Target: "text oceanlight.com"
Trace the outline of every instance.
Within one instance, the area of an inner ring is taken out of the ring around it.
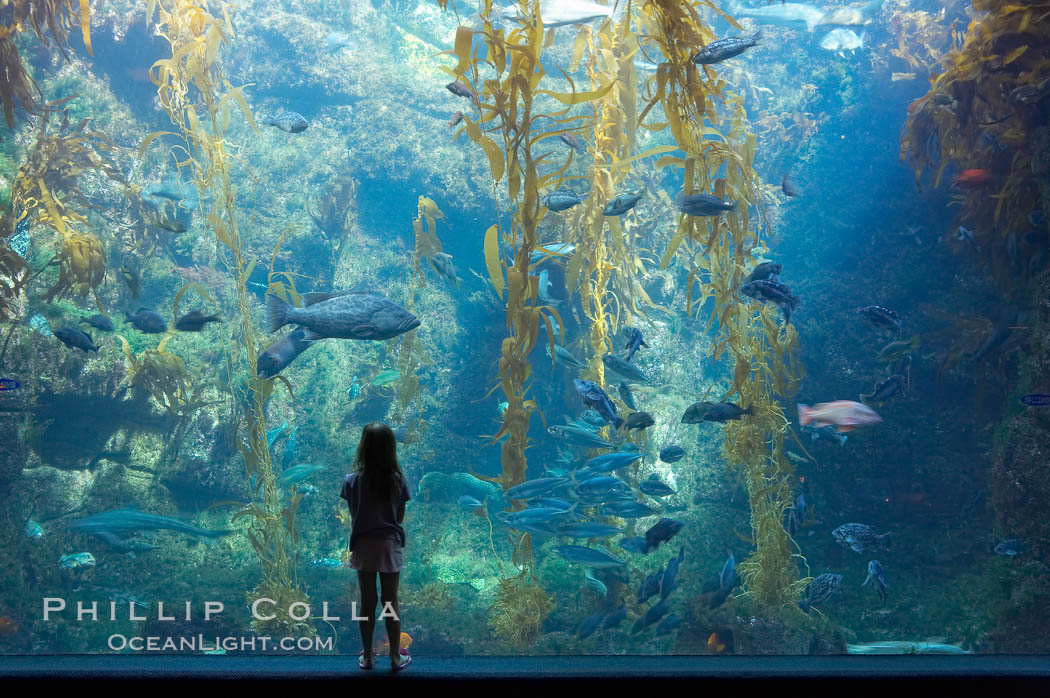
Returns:
[[[112,651],[152,652],[202,652],[212,654],[223,654],[227,652],[335,652],[333,637],[285,637],[255,636],[241,637],[235,636],[217,637],[208,637],[203,635],[171,637],[150,636],[144,637],[115,634],[108,637],[107,646]]]

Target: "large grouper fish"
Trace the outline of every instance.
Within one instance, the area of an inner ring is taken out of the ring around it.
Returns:
[[[365,292],[303,294],[303,308],[296,308],[286,301],[272,294],[267,295],[266,304],[269,332],[275,332],[287,324],[294,324],[309,330],[320,338],[335,338],[365,340],[384,340],[393,338],[419,326],[421,321],[413,314],[399,305],[380,296]]]

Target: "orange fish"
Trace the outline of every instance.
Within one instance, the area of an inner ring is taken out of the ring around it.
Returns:
[[[407,649],[412,645],[413,641],[412,637],[407,632],[402,632],[400,636],[400,647],[403,654],[407,653]],[[390,647],[388,639],[384,636],[375,651],[377,656],[389,654]]]
[[[811,407],[801,404],[797,405],[800,425],[805,426],[811,423],[817,428],[836,424],[838,432],[849,431],[856,427],[881,422],[881,417],[870,408],[858,402],[843,400],[826,403],[820,403]]]
[[[727,648],[723,640],[717,632],[712,632],[707,641],[707,650],[713,654],[720,654]]]
[[[993,177],[991,173],[985,169],[968,169],[960,173],[953,182],[953,187],[967,189],[973,189],[983,187],[992,183]]]

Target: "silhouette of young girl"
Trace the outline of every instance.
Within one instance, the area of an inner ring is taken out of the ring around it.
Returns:
[[[376,422],[364,426],[354,462],[354,472],[346,476],[340,496],[347,501],[352,519],[350,542],[350,567],[357,570],[362,603],[357,613],[368,618],[360,622],[363,650],[359,659],[359,668],[371,671],[374,663],[373,635],[376,622],[375,610],[377,603],[376,576],[378,572],[384,609],[392,609],[396,617],[391,617],[388,610],[385,624],[389,642],[392,671],[398,671],[411,663],[411,656],[400,654],[401,625],[398,590],[400,572],[403,568],[402,551],[406,541],[402,524],[406,503],[410,498],[408,485],[397,461],[395,434],[388,425]]]

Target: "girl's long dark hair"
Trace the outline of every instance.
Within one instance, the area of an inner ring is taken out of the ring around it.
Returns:
[[[392,429],[386,424],[379,422],[371,422],[363,428],[354,463],[356,471],[360,473],[374,495],[384,501],[391,501],[400,488],[403,477],[397,458],[396,439]]]

